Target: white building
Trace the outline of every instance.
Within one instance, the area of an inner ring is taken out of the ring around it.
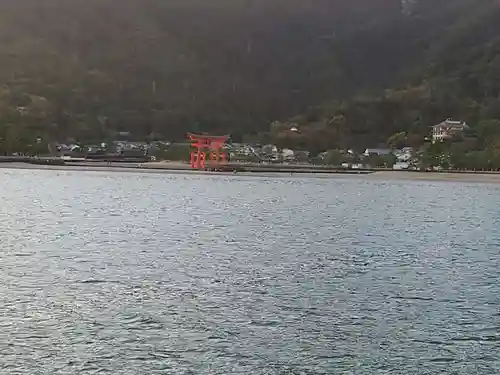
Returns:
[[[410,147],[406,147],[400,150],[396,150],[395,149],[394,154],[396,157],[398,162],[403,162],[403,163],[411,161],[412,157],[413,149]]]
[[[266,145],[264,145],[261,150],[261,153],[262,157],[267,158],[265,159],[278,160],[279,158],[279,154],[277,146],[270,144]]]
[[[453,121],[448,119],[432,127],[432,140],[434,143],[440,141],[451,138],[456,135],[460,134],[464,132],[464,130],[468,129],[468,125],[464,122],[460,121]]]
[[[405,170],[409,169],[409,163],[405,162],[398,162],[393,166],[393,170]]]
[[[290,161],[295,159],[295,153],[293,150],[285,148],[285,149],[282,150],[282,157],[284,161]]]

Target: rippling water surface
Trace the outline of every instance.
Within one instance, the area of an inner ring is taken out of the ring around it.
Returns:
[[[397,181],[383,182],[360,178],[316,179],[55,171],[1,170],[0,283],[0,374],[420,374],[500,374],[500,185]]]

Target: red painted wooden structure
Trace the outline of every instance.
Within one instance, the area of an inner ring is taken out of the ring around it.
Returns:
[[[221,151],[221,150],[226,143],[229,136],[214,136],[194,134],[189,133],[188,136],[192,143],[192,147],[196,148],[191,152],[190,159],[191,167],[194,169],[207,169],[207,153],[209,153],[208,168],[216,168],[227,161],[227,157],[225,153]]]

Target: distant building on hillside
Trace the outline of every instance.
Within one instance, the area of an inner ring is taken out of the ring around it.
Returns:
[[[438,124],[433,126],[432,127],[432,140],[435,144],[435,142],[439,142],[457,135],[462,134],[465,130],[469,128],[465,122],[459,121],[453,121],[448,119]]]

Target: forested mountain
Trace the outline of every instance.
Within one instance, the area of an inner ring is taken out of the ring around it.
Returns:
[[[359,144],[381,140],[401,129],[420,134],[430,124],[445,117],[462,117],[469,121],[500,116],[500,4],[492,0],[116,0],[3,0],[0,6],[0,146],[10,150],[34,137],[96,139],[117,130],[128,130],[140,136],[156,132],[171,138],[182,138],[186,131],[230,132],[237,138],[253,133],[256,138],[277,137],[274,133],[266,134],[272,121],[297,122],[304,130],[303,146],[322,149],[341,144]]]

